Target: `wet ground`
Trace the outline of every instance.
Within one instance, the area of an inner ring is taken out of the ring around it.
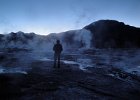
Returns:
[[[4,99],[11,100],[140,100],[140,76],[136,74],[138,72],[130,73],[120,68],[120,66],[116,67],[113,64],[121,60],[120,58],[124,58],[120,55],[116,53],[113,60],[107,52],[102,54],[103,51],[99,52],[91,52],[90,50],[85,52],[82,54],[73,54],[75,53],[67,54],[63,54],[61,64],[61,68],[53,68],[53,61],[52,56],[48,56],[48,54],[44,55],[36,56],[40,54],[32,55],[32,53],[18,53],[20,54],[14,53],[1,53],[2,56],[4,54],[3,58],[1,55],[0,88],[0,100],[6,100]],[[127,53],[126,54],[127,56],[131,56]],[[116,55],[120,56],[117,59]],[[130,53],[133,54],[133,52]]]

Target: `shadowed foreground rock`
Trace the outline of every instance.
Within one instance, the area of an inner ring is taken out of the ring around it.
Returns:
[[[61,65],[62,65],[60,69],[54,69],[49,66],[53,64],[53,62],[49,61],[36,61],[31,64],[32,69],[28,72],[28,74],[15,73],[11,74],[0,74],[0,98],[1,100],[5,99],[12,100],[92,100],[139,100],[140,96],[140,77],[124,72],[112,67],[112,68],[107,69],[106,67],[98,68],[87,68],[87,70],[83,71],[79,69],[77,65],[67,65],[62,63]]]

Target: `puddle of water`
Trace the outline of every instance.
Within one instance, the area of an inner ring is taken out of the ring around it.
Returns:
[[[73,61],[63,60],[61,61],[64,62],[66,64],[80,64],[78,63]]]
[[[136,68],[140,68],[140,66],[139,66]]]
[[[4,71],[5,70],[0,68],[0,73],[3,73]]]
[[[60,60],[64,63],[70,65],[78,65],[81,70],[87,70],[85,68],[89,67],[93,67],[95,65],[93,64],[91,59],[83,59],[79,58],[81,59],[77,59],[77,61],[67,60]],[[38,60],[45,61],[55,61],[51,59],[44,57],[46,58],[42,58]]]
[[[42,58],[38,60],[45,61],[54,61],[54,60],[47,58]]]
[[[27,72],[19,68],[15,68],[11,69],[13,68],[9,68],[1,67],[0,65],[0,73],[15,73],[28,74]]]
[[[93,65],[88,63],[88,61],[87,63],[85,59],[85,62],[80,62],[70,61],[64,60],[62,61],[66,64],[77,64],[81,70],[87,70],[85,68],[89,67],[93,67]],[[83,58],[82,61],[84,60]]]

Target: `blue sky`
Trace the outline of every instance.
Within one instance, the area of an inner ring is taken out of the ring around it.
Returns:
[[[0,33],[8,33],[12,31],[15,32],[19,31],[30,32],[34,32],[38,34],[58,33],[64,31],[77,29],[81,28],[90,23],[101,19],[112,19],[124,22],[127,24],[132,25],[138,27],[140,27],[140,0],[0,0]]]

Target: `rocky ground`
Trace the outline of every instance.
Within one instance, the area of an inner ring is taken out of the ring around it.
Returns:
[[[1,71],[0,78],[0,100],[140,100],[140,76],[137,75],[132,73],[129,73],[121,69],[108,64],[103,66],[103,64],[98,61],[98,63],[96,60],[96,67],[91,67],[87,67],[83,70],[79,67],[78,63],[71,63],[67,64],[62,61],[61,64],[61,68],[53,68],[53,61],[51,60],[43,60],[33,59],[29,65],[28,59],[32,59],[28,57],[26,63],[22,64],[22,60],[20,60],[13,56],[10,56],[14,54],[12,53],[4,54],[4,56],[1,52],[1,56],[0,58],[1,62],[1,66],[6,66],[7,68],[12,66],[24,66],[28,65],[29,69],[24,72],[9,72],[11,73]],[[62,58],[68,58],[72,59],[71,56],[66,56]],[[92,53],[88,51],[88,54]],[[3,63],[6,61],[8,63]]]

